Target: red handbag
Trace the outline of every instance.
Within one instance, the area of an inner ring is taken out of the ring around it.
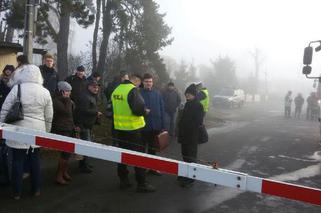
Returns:
[[[169,143],[169,135],[167,131],[164,131],[162,132],[156,136],[155,143],[155,148],[157,152],[160,152],[164,150],[168,147]]]

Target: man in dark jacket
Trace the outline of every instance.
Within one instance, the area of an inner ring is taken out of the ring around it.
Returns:
[[[180,95],[172,82],[169,82],[162,94],[164,103],[165,113],[165,118],[166,128],[169,132],[170,135],[173,136],[175,135],[175,120],[177,109],[181,103],[181,99]]]
[[[142,131],[142,137],[143,141],[147,147],[148,153],[151,154],[156,155],[155,142],[156,137],[161,131],[165,129],[165,124],[164,120],[165,116],[163,100],[159,92],[153,88],[153,76],[147,72],[143,77],[143,89],[141,89],[141,94],[144,100],[146,108],[148,109],[148,113],[145,117],[146,124]],[[149,170],[149,174],[160,175],[160,172],[152,170]]]
[[[99,82],[101,78],[101,75],[97,72],[95,72],[91,74],[87,79],[87,81],[94,81],[92,80]]]
[[[79,101],[80,95],[84,93],[84,91],[86,91],[87,82],[85,74],[85,67],[81,65],[77,67],[75,75],[70,75],[72,76],[67,77],[65,81],[66,81],[71,85],[73,89],[71,94],[71,98],[75,103],[77,107]]]
[[[111,96],[113,108],[113,116],[114,126],[119,147],[144,153],[145,149],[143,142],[142,144],[140,131],[145,125],[144,116],[149,111],[145,109],[144,101],[137,88],[141,82],[139,75],[131,75],[130,79],[123,82],[115,89]],[[154,192],[155,188],[147,183],[146,182],[145,173],[145,169],[137,167],[135,167],[135,173],[137,184],[137,192]],[[120,189],[126,189],[132,186],[128,178],[128,172],[126,164],[118,164],[118,175],[120,179]]]
[[[98,111],[97,100],[97,96],[99,92],[99,85],[97,81],[90,81],[89,83],[88,81],[87,89],[81,95],[79,99],[78,105],[76,105],[75,115],[74,117],[75,121],[75,125],[80,128],[80,138],[84,140],[91,141],[91,131],[93,127],[96,123],[98,118],[99,119],[102,115],[102,113]],[[87,163],[88,159],[85,155],[84,159],[79,161],[79,167],[81,172],[86,173],[91,173],[92,171]]]
[[[295,105],[295,118],[296,118],[300,119],[301,111],[302,111],[302,107],[304,103],[304,98],[303,98],[301,93],[297,93],[299,94],[295,97],[294,101]]]
[[[105,94],[107,101],[111,100],[111,96],[112,92],[116,89],[115,88],[119,86],[119,84],[120,84],[126,80],[130,79],[129,78],[128,74],[125,70],[121,70],[119,75],[115,76],[112,82],[108,83],[108,84],[104,92],[105,92]]]
[[[185,91],[186,102],[180,119],[178,125],[178,141],[181,145],[181,151],[183,158],[184,162],[197,162],[197,153],[199,141],[199,134],[200,128],[203,124],[204,112],[203,107],[197,99],[197,90],[195,84],[191,84]],[[187,186],[192,183],[193,183],[193,179],[183,178],[185,177],[179,177],[178,179],[183,187]]]
[[[57,86],[59,79],[58,73],[56,71],[54,67],[54,57],[50,54],[48,53],[44,55],[44,64],[39,67],[41,71],[42,76],[44,81],[43,86],[47,89],[48,89],[52,97],[55,93],[57,89]]]
[[[116,88],[124,81],[129,79],[127,71],[123,70],[121,70],[119,75],[115,76],[112,82],[108,83],[108,84],[104,92],[105,93],[106,101],[106,117],[110,119],[112,124],[111,127],[111,132],[113,140],[112,141],[114,142],[112,142],[114,146],[117,146],[118,143],[117,140],[115,140],[116,135],[113,123],[113,110],[112,106],[111,95],[115,89]]]

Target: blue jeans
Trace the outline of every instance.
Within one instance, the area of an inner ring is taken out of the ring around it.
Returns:
[[[92,140],[91,135],[91,129],[81,128],[80,133],[80,139],[90,141]],[[87,156],[83,156],[83,160],[80,160],[79,163],[79,167],[87,167],[88,165],[88,158]]]
[[[31,178],[31,189],[32,193],[35,193],[40,191],[41,174],[40,169],[40,165],[39,148],[19,149],[11,148],[12,152],[12,186],[13,192],[15,196],[20,196],[22,191],[22,187],[24,168],[25,162],[27,162],[29,166]]]

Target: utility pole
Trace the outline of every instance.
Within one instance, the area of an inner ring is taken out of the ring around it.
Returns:
[[[268,99],[268,88],[267,75],[267,71],[264,72],[265,76],[265,85],[264,98],[265,103]]]
[[[33,59],[33,35],[35,15],[35,0],[26,0],[25,13],[24,39],[23,48],[23,54],[27,56],[30,63],[32,63]]]

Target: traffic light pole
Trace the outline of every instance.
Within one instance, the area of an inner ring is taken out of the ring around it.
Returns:
[[[27,56],[30,63],[32,63],[33,59],[33,34],[34,24],[35,0],[26,0],[25,13],[25,28],[24,37],[23,50],[23,54]]]

